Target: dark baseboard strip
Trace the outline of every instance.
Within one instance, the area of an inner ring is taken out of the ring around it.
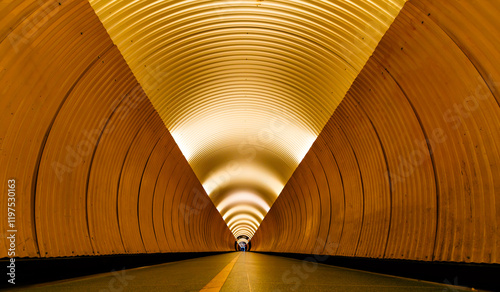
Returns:
[[[267,252],[260,252],[258,253],[285,257],[316,262],[324,264],[360,270],[402,277],[433,282],[450,285],[454,285],[490,291],[500,291],[500,264],[477,264],[446,262],[434,262],[402,260],[364,258],[302,254]]]
[[[223,252],[202,252],[198,253],[172,253],[150,254],[116,255],[91,256],[77,257],[51,258],[15,258],[15,285],[10,284],[6,281],[11,278],[6,274],[8,271],[9,259],[0,259],[0,265],[4,271],[0,288],[13,288],[80,277],[103,273],[159,264],[189,259],[225,253]]]

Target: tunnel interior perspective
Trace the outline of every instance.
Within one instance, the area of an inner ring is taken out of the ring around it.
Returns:
[[[489,0],[1,0],[0,7],[0,175],[2,179],[0,261],[5,275],[0,287],[45,291],[337,291],[458,291],[476,289],[499,292],[500,258],[500,0]]]

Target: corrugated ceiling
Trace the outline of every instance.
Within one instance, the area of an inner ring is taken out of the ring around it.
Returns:
[[[404,4],[405,0],[284,1],[256,0],[215,1],[89,0],[92,6],[176,141],[212,200],[235,236],[244,235],[252,236],[265,215],[373,52],[378,43]]]

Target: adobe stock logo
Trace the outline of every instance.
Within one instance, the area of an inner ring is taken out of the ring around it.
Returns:
[[[16,30],[11,32],[8,36],[8,38],[15,52],[18,53],[21,45],[27,45],[30,43],[30,39],[34,36],[41,27],[48,23],[49,19],[59,12],[61,9],[61,3],[56,1],[46,1],[38,0],[37,3],[39,7],[35,11],[30,17],[31,19],[28,21],[24,21],[29,18],[24,18],[20,26]]]
[[[146,99],[141,86],[136,86],[129,95],[116,99],[111,105],[112,115],[106,118],[102,118],[96,128],[89,130],[82,130],[80,134],[84,137],[74,145],[68,145],[63,149],[67,151],[63,161],[52,161],[51,166],[56,175],[57,179],[62,182],[65,174],[74,172],[72,171],[84,163],[85,159],[91,155],[103,136],[108,135],[114,131],[115,127],[110,122],[113,116],[115,120],[123,120]]]
[[[318,263],[324,262],[331,256],[328,254],[334,254],[339,245],[338,243],[327,243],[324,252],[327,254],[323,255],[318,255],[321,251],[318,245],[313,252],[314,256],[309,256],[302,261],[300,265],[295,263],[289,270],[285,271],[282,275],[282,279],[283,283],[291,285],[290,290],[297,291],[302,284],[302,282],[310,277],[310,274],[314,273],[318,268]],[[317,242],[320,243],[324,243],[325,241],[318,237]]]
[[[100,289],[99,292],[115,292],[124,291],[127,286],[129,285],[129,281],[133,280],[137,276],[127,275],[127,271],[124,267],[121,271],[112,270],[111,273],[113,277],[113,278],[110,279],[108,283],[108,287],[104,289]]]
[[[446,131],[442,128],[438,127],[431,130],[427,139],[422,141],[415,140],[413,146],[413,150],[406,155],[402,155],[398,157],[399,164],[395,170],[390,172],[386,172],[386,177],[398,182],[403,182],[413,174],[417,168],[423,165],[433,154],[438,145],[446,142],[449,138]],[[472,113],[480,109],[482,104],[491,97],[491,93],[497,92],[500,82],[496,82],[490,75],[486,84],[492,86],[488,91],[482,84],[485,80],[478,76],[479,84],[471,95],[469,95],[459,102],[453,104],[443,112],[442,117],[445,123],[448,124],[451,130],[456,131],[463,125],[466,120],[472,117]],[[447,132],[451,133],[452,131]]]

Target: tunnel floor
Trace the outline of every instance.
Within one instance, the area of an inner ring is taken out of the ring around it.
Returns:
[[[22,288],[23,291],[424,291],[471,291],[464,288],[372,273],[320,264],[282,257],[249,252],[234,252],[229,253],[151,266],[119,271],[38,285]]]

